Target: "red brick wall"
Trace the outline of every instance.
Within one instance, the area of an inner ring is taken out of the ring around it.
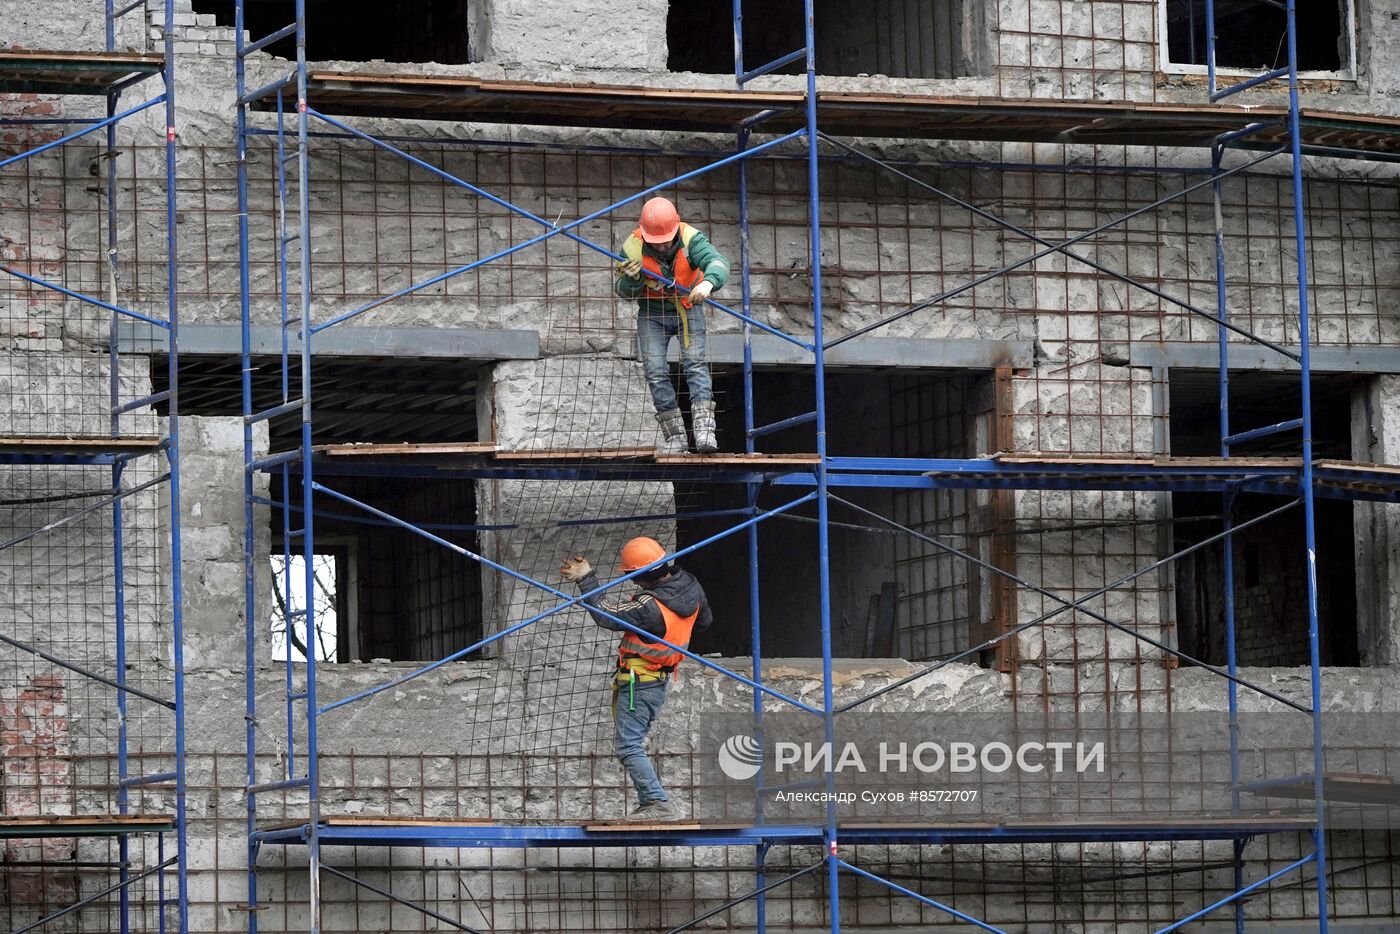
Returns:
[[[33,188],[23,205],[3,204],[4,196],[0,195],[0,214],[7,207],[28,211],[22,215],[10,212],[10,223],[0,222],[0,263],[25,273],[52,281],[62,279],[62,185],[41,185]],[[0,126],[0,156],[15,155],[58,138],[75,127],[45,124]],[[12,119],[55,119],[63,116],[62,104],[58,99],[34,94],[0,94],[0,117]],[[29,329],[20,328],[17,321],[4,322],[7,335],[34,338],[46,337],[42,324],[36,321]],[[38,305],[46,299],[40,293],[28,288],[29,304]],[[12,166],[10,180],[23,179],[25,166]]]
[[[21,686],[0,688],[0,799],[0,812],[7,816],[42,816],[70,814],[72,797],[71,720],[63,679],[56,673],[30,675]],[[25,862],[72,859],[75,855],[76,841],[66,838],[12,839],[4,841],[3,860],[14,868],[0,876],[5,882],[4,895],[14,904],[58,904],[76,897],[75,878],[38,869],[28,873],[20,868]]]

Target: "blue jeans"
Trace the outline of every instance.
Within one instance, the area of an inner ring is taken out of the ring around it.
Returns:
[[[667,357],[667,349],[671,338],[680,334],[680,319],[674,302],[646,301],[639,308],[637,330],[638,352],[657,413],[679,409],[676,390],[671,380]],[[703,308],[685,309],[689,334],[689,347],[682,342],[680,353],[682,368],[689,389],[691,403],[712,401],[713,397],[711,375],[708,367],[705,316]]]
[[[640,805],[669,800],[643,747],[646,738],[665,701],[667,681],[636,682],[633,709],[629,710],[629,689],[627,685],[616,687],[613,696],[613,706],[617,755],[627,771],[636,790]]]

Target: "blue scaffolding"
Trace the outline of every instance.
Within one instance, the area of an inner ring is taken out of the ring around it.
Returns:
[[[105,45],[97,52],[16,50],[0,53],[0,92],[104,100],[106,117],[5,117],[0,126],[37,127],[63,135],[0,159],[0,170],[102,132],[105,231],[99,231],[111,290],[105,299],[12,265],[0,265],[0,273],[26,284],[31,292],[56,295],[106,312],[107,415],[111,431],[79,436],[45,423],[0,439],[0,465],[109,468],[110,488],[103,496],[43,527],[7,537],[0,550],[38,539],[79,520],[109,514],[112,549],[106,570],[114,584],[111,620],[83,618],[78,624],[92,631],[92,641],[115,654],[111,667],[63,656],[61,645],[50,651],[0,632],[0,641],[19,654],[31,656],[77,680],[102,686],[116,718],[114,783],[96,790],[108,799],[109,813],[5,815],[0,821],[0,837],[44,840],[58,837],[116,839],[119,858],[110,867],[117,881],[80,896],[76,901],[14,929],[19,932],[40,929],[92,906],[104,906],[121,931],[167,929],[173,919],[180,931],[188,930],[185,697],[181,555],[177,220],[175,64],[173,42],[174,4],[164,4],[163,48],[156,55],[117,50],[117,35],[124,24],[147,34],[145,3],[104,0]],[[165,266],[158,301],[165,314],[147,314],[121,304],[115,287],[123,261],[118,225],[118,129],[145,111],[163,114],[164,209],[160,214]],[[169,677],[155,687],[129,683],[138,664],[127,653],[131,643],[123,507],[134,495],[162,489],[170,510],[161,548],[167,548],[169,639],[159,648],[168,655]],[[128,714],[131,707],[160,711],[160,729],[169,735],[168,768],[149,772],[151,751],[132,748]],[[135,354],[166,357],[166,389],[132,398],[124,397],[118,362]],[[137,413],[149,418],[162,405],[166,412],[163,433],[138,435],[122,424],[122,416]],[[134,857],[141,840],[155,838],[156,862],[144,867]],[[169,807],[137,809],[132,798],[147,790],[169,802]],[[140,463],[157,476],[133,484],[126,471]],[[128,106],[123,98],[148,89],[153,78],[158,90]],[[155,928],[138,927],[137,909],[143,907]],[[77,568],[85,557],[81,551],[63,556]],[[155,890],[154,897],[133,893],[138,884]]]
[[[986,931],[1000,929],[843,859],[841,847],[868,842],[909,844],[1225,840],[1235,843],[1235,891],[1160,929],[1165,934],[1228,906],[1244,930],[1244,898],[1291,874],[1314,868],[1320,932],[1329,927],[1314,503],[1321,497],[1400,502],[1395,476],[1363,465],[1314,460],[1303,155],[1393,159],[1397,153],[1393,128],[1371,133],[1345,118],[1303,112],[1299,105],[1295,0],[1286,3],[1289,65],[1227,87],[1218,83],[1213,28],[1208,24],[1209,104],[1275,81],[1287,84],[1287,107],[1161,107],[1149,112],[1099,103],[919,100],[857,101],[817,91],[813,0],[805,0],[804,45],[773,61],[746,68],[742,0],[734,0],[736,91],[688,92],[683,101],[635,89],[515,83],[508,88],[467,80],[442,93],[398,76],[312,74],[307,65],[305,0],[296,0],[296,21],[237,49],[238,151],[246,475],[247,775],[250,930],[257,927],[257,858],[266,845],[303,847],[309,863],[309,930],[321,930],[321,876],[330,874],[465,931],[470,928],[322,862],[324,846],[501,847],[754,846],[758,867],[754,889],[701,918],[753,899],[763,931],[765,893],[802,875],[826,873],[831,931],[840,930],[840,878],[859,876]],[[584,595],[571,595],[334,488],[334,477],[351,475],[411,478],[692,481],[743,484],[747,492],[746,518],[667,557],[677,558],[743,532],[750,566],[753,669],[742,673],[673,645],[671,649],[753,691],[754,733],[761,735],[765,697],[821,719],[825,740],[834,742],[837,716],[955,662],[970,659],[1066,612],[1076,612],[1220,677],[1228,685],[1233,779],[1239,781],[1236,739],[1239,689],[1251,690],[1312,720],[1312,808],[1307,818],[1236,817],[1212,821],[1033,823],[993,827],[843,825],[832,805],[821,822],[666,829],[329,819],[320,810],[318,718],[435,670],[652,569],[643,568]],[[584,224],[722,166],[738,171],[741,300],[737,309],[709,299],[706,305],[743,322],[744,456],[618,464],[565,455],[526,462],[498,459],[486,450],[422,461],[358,456],[350,467],[315,446],[311,372],[316,335],[385,304],[561,236],[614,262],[624,257],[580,235]],[[1213,323],[1219,336],[1220,458],[1148,461],[1013,458],[945,459],[829,456],[825,356],[841,344],[1056,253]],[[328,702],[318,696],[317,659],[308,651],[300,687],[288,652],[285,693],[287,770],[282,778],[260,782],[257,767],[258,559],[253,525],[257,474],[280,474],[284,499],[279,504],[287,568],[296,547],[304,564],[303,602],[287,614],[311,646],[316,503],[330,500],[449,548],[463,557],[558,599],[554,606],[443,658],[367,690]],[[841,498],[843,488],[1190,491],[1220,494],[1227,506],[1245,491],[1286,496],[1288,504],[1166,556],[1075,600]],[[334,135],[367,143],[542,228],[537,235],[321,320],[313,321],[308,148],[313,121]],[[840,504],[1047,599],[1054,608],[859,699],[838,705],[833,695],[829,505]],[[855,331],[830,339],[823,334],[819,164],[822,144],[880,166],[1036,245],[1035,252]],[[330,114],[735,132],[733,153],[567,223],[550,222]],[[1213,666],[1090,608],[1089,602],[1211,544],[1225,543],[1227,590],[1233,590],[1229,543],[1246,527],[1298,506],[1304,512],[1311,700],[1302,704],[1241,676],[1236,663],[1233,601],[1226,600],[1228,663]],[[1111,142],[1210,147],[1211,173],[1164,198],[1061,241],[1047,240],[824,133],[833,125],[865,136]],[[1300,342],[1297,348],[1263,339],[1230,319],[1225,288],[1225,235],[1218,206],[1222,182],[1279,156],[1290,156]],[[764,521],[810,503],[815,505],[823,685],[820,703],[807,703],[766,684],[759,639],[759,535]],[[807,169],[811,335],[791,335],[752,316],[747,160],[798,143]],[[1218,301],[1213,309],[1198,306],[1073,251],[1076,244],[1197,192],[1214,192]],[[274,136],[280,206],[277,237],[282,342],[280,403],[260,410],[253,407],[250,297],[248,143],[258,133]],[[1303,403],[1298,419],[1236,431],[1228,415],[1231,336],[1243,338],[1297,363]],[[814,409],[763,426],[755,423],[753,333],[763,332],[811,355]],[[1312,851],[1260,879],[1245,880],[1244,845],[1261,834],[1307,833]],[[763,460],[758,439],[809,422],[815,425],[816,451],[809,459]],[[248,56],[288,39],[295,39],[295,68],[259,88],[245,84]],[[266,826],[258,820],[258,796],[293,789],[307,794],[307,816],[290,825]],[[762,867],[769,848],[782,843],[821,847],[819,859],[793,875],[769,880]],[[300,445],[258,457],[253,426],[283,416],[300,416]],[[1232,446],[1285,431],[1301,433],[1300,458],[1232,458]],[[795,63],[805,65],[804,92],[752,93],[744,85]],[[791,488],[791,497],[774,508],[759,509],[759,491]],[[1258,152],[1226,169],[1222,158],[1230,147]],[[272,130],[251,125],[254,110],[275,112]],[[295,292],[286,287],[292,262],[300,263]],[[236,30],[242,37],[245,0],[238,0]]]

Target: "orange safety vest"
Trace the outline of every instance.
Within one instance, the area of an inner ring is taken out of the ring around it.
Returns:
[[[662,643],[651,643],[644,641],[635,633],[628,631],[623,636],[618,649],[620,668],[634,670],[638,668],[652,672],[674,669],[685,656]],[[699,607],[688,616],[681,616],[657,599],[656,604],[660,610],[666,625],[664,639],[672,645],[682,648],[688,648],[693,626],[699,614]]]
[[[697,231],[690,225],[681,222],[679,229],[681,244],[676,253],[672,273],[668,278],[688,288],[698,285],[703,278],[703,271],[695,269],[690,265],[686,251],[691,240]],[[667,289],[654,279],[644,277],[644,297],[648,299],[677,299],[686,309],[691,307],[688,295],[677,295],[675,291]],[[646,270],[661,276],[666,276],[658,260],[637,246],[634,255],[631,249],[623,250],[630,260],[640,260]],[[626,245],[643,244],[642,231],[639,226],[633,232]]]

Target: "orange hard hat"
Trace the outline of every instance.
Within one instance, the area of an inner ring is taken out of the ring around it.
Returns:
[[[628,573],[655,563],[666,556],[666,552],[662,545],[652,538],[646,537],[638,537],[632,539],[622,546],[619,555],[620,560],[619,569],[622,573]]]
[[[642,208],[640,225],[643,239],[647,242],[657,244],[669,243],[675,236],[680,224],[680,219],[674,204],[665,197],[654,197],[646,202]]]

